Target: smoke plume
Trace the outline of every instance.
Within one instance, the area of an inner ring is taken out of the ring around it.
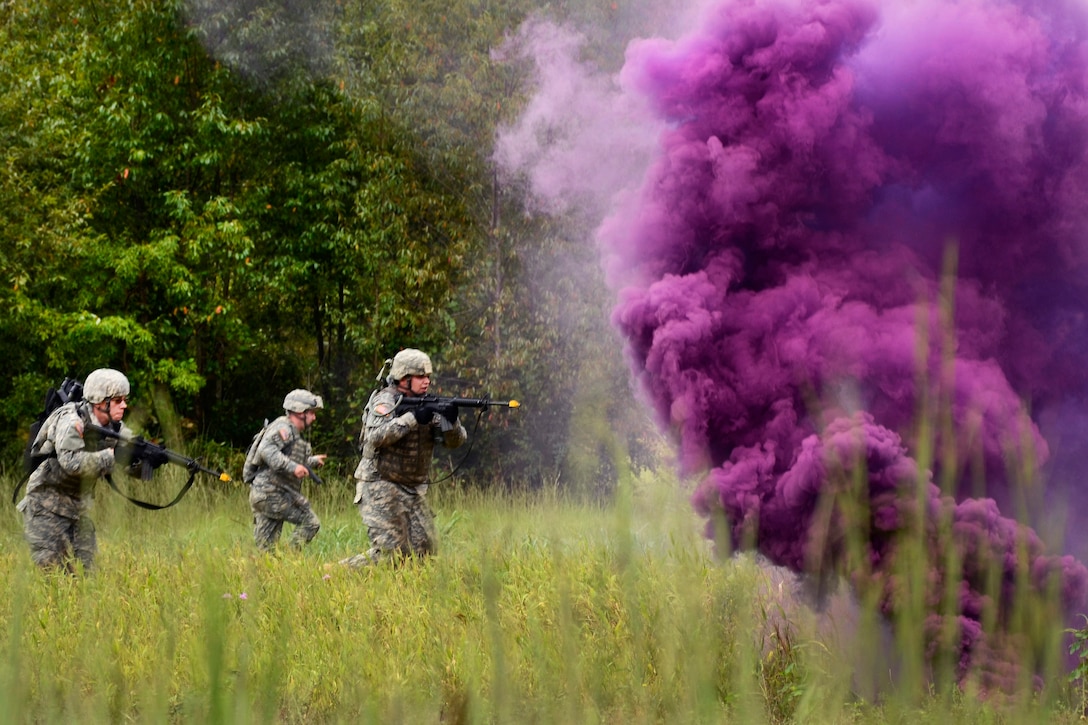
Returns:
[[[633,40],[607,108],[646,109],[644,117],[615,119],[615,127],[652,129],[654,150],[636,184],[596,189],[610,209],[596,229],[608,278],[619,298],[612,318],[626,337],[633,372],[662,426],[675,434],[685,472],[702,480],[693,500],[714,535],[796,571],[843,575],[893,617],[902,610],[910,558],[904,531],[927,543],[921,555],[929,643],[952,650],[961,679],[973,668],[986,687],[1005,688],[1019,646],[1003,629],[1023,592],[1054,593],[1056,619],[1085,611],[1088,571],[1075,557],[1054,551],[1080,551],[1081,541],[1039,538],[1059,530],[1054,505],[1075,519],[1087,422],[1088,270],[1088,11],[1075,0],[723,0],[704,9],[694,27],[677,39]],[[557,146],[551,136],[532,155],[531,178],[555,180],[572,146],[583,165],[614,163],[590,150],[612,148],[585,138]],[[503,137],[504,144],[547,137],[539,113]],[[551,123],[569,134],[570,117],[557,112]],[[565,193],[539,183],[537,193],[562,197]],[[598,115],[584,133],[610,125]]]
[[[182,7],[184,17],[196,31],[210,56],[240,73],[258,87],[269,88],[289,80],[292,75],[301,73],[307,78],[325,76],[331,68],[333,47],[330,26],[340,4],[331,0],[183,0]]]

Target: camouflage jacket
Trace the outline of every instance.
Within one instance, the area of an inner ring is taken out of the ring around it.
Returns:
[[[284,415],[271,422],[266,428],[258,448],[258,469],[253,485],[272,485],[290,489],[297,492],[301,490],[301,481],[293,474],[299,463],[314,468],[320,461],[312,455],[312,448],[309,442],[302,438],[288,416]]]
[[[27,495],[35,495],[46,503],[48,508],[57,514],[73,518],[85,511],[97,479],[111,472],[114,464],[115,439],[84,437],[87,423],[97,423],[90,402],[81,401],[65,404],[52,413],[42,426],[34,443],[34,452],[49,456],[31,475],[27,484]],[[123,435],[131,435],[131,431],[122,422],[117,430]]]
[[[439,426],[439,415],[435,415],[431,423],[419,425],[413,413],[395,414],[397,404],[402,396],[395,386],[387,386],[375,394],[370,403],[364,424],[362,458],[354,474],[359,481],[384,479],[401,485],[416,486],[428,483],[431,459],[435,445],[440,442],[445,448],[457,448],[467,440],[467,432],[459,420],[449,431],[441,432]]]

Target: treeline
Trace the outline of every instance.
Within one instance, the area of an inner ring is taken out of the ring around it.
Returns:
[[[313,442],[351,467],[359,414],[383,361],[405,345],[432,353],[440,393],[517,398],[525,404],[517,414],[494,414],[476,433],[477,439],[462,469],[484,485],[499,481],[529,486],[557,480],[598,487],[613,434],[643,430],[632,408],[619,346],[607,326],[608,297],[598,279],[595,251],[561,220],[526,215],[518,189],[501,185],[488,164],[495,128],[516,113],[527,69],[493,60],[491,51],[525,18],[531,3],[447,0],[303,3],[284,0],[44,1],[0,4],[0,273],[0,354],[9,373],[0,379],[0,425],[5,435],[4,467],[16,467],[28,426],[49,386],[101,366],[118,367],[134,381],[133,423],[172,444],[202,440],[242,448],[265,417],[276,416],[287,389],[309,386],[327,400]],[[609,4],[555,9],[573,15],[608,11]],[[579,419],[606,421],[601,435],[585,433]]]

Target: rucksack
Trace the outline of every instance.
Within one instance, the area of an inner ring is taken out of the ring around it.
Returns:
[[[361,454],[365,446],[367,429],[367,423],[374,400],[381,388],[375,388],[371,393],[365,406],[361,417],[362,423],[361,429],[358,438],[358,452]]]
[[[42,410],[30,428],[28,440],[24,452],[24,472],[28,475],[34,472],[49,456],[38,453],[34,448],[41,429],[51,414],[64,405],[71,402],[77,402],[83,399],[83,385],[79,380],[72,378],[65,378],[58,388],[49,388],[44,400]]]
[[[259,456],[259,449],[269,422],[266,418],[263,426],[254,437],[247,451],[243,468],[242,477],[244,483],[248,484],[252,484],[258,472],[260,463]]]
[[[65,378],[59,388],[50,388],[45,397],[42,410],[30,427],[26,446],[24,450],[23,466],[26,477],[15,486],[12,496],[12,502],[16,503],[20,491],[29,480],[31,474],[46,460],[52,455],[40,454],[40,448],[35,445],[42,429],[52,414],[66,404],[72,402],[77,402],[83,399],[83,385],[79,380],[72,378]]]

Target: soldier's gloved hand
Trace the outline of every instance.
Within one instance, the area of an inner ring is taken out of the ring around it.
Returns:
[[[152,468],[157,468],[169,462],[169,458],[164,449],[158,446],[144,443],[144,453],[142,458],[148,462]]]
[[[131,466],[137,464],[145,458],[146,454],[146,442],[141,439],[135,439],[133,440],[123,440],[119,442],[114,451],[114,457],[117,462],[124,466]]]
[[[423,425],[430,424],[432,421],[434,416],[438,411],[433,405],[423,405],[413,409],[412,412],[415,417],[418,424]]]
[[[451,403],[445,403],[437,407],[438,413],[451,423],[456,423],[459,415],[459,410],[457,406]]]

